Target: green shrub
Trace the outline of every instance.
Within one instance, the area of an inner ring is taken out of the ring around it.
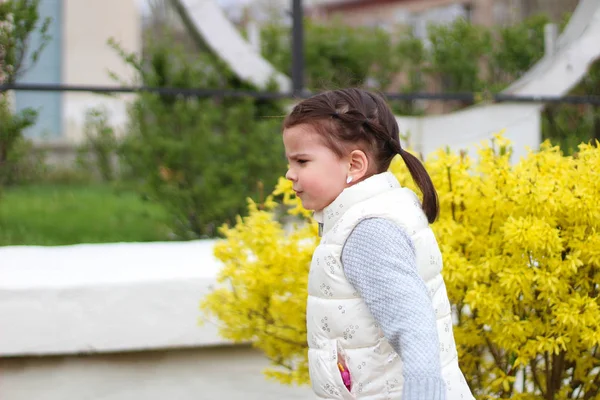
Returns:
[[[35,168],[36,164],[30,164],[30,160],[25,159],[31,147],[30,143],[24,138],[22,133],[24,129],[34,124],[38,114],[33,109],[26,109],[17,114],[13,113],[11,105],[7,97],[0,93],[0,196],[4,187],[15,183],[19,178],[28,176],[35,172],[30,169]]]
[[[30,66],[36,62],[41,52],[50,39],[47,33],[51,19],[40,20],[38,10],[39,0],[7,0],[0,2],[0,83],[14,83],[24,71],[26,66]],[[0,92],[0,196],[4,186],[9,183],[15,173],[15,168],[23,154],[22,150],[24,146],[23,131],[34,124],[37,118],[37,112],[29,108],[16,113],[13,112],[11,102],[6,92]],[[31,35],[37,30],[42,37],[39,46],[32,49],[29,45]]]
[[[275,184],[280,173],[286,166],[280,135],[280,127],[284,111],[274,102],[244,98],[196,98],[159,94],[141,93],[131,108],[128,133],[120,150],[126,174],[132,180],[138,182],[143,193],[164,206],[172,218],[171,227],[181,240],[216,235],[217,228],[224,223],[234,221],[235,216],[245,211],[247,197],[259,197],[263,184],[269,192]],[[201,53],[193,59],[170,44],[159,44],[149,50],[148,61],[144,63],[131,54],[120,53],[138,72],[140,81],[149,86],[188,88],[251,88],[238,80],[220,63],[210,55]]]
[[[479,99],[487,99],[486,94],[500,92],[526,72],[544,56],[544,27],[550,20],[546,15],[535,15],[511,26],[487,28],[471,25],[461,18],[447,25],[430,25],[427,31],[429,46],[412,34],[409,29],[398,27],[391,33],[379,28],[347,26],[337,21],[325,24],[308,21],[305,25],[305,75],[307,88],[314,91],[350,85],[366,86],[384,91],[392,87],[392,92],[411,93],[427,91],[426,81],[440,82],[442,92],[476,92]],[[548,104],[542,116],[542,137],[560,145],[567,152],[574,150],[577,144],[600,137],[600,111],[597,106],[552,105]],[[289,73],[291,62],[289,26],[271,24],[264,28],[262,34],[262,55],[281,71]],[[600,91],[600,68],[597,64],[570,94],[593,95]],[[431,100],[417,101],[391,101],[391,105],[399,115],[421,115]],[[470,105],[470,102],[451,102],[454,110]],[[559,25],[562,31],[568,21],[566,17]]]
[[[338,21],[326,24],[315,23],[307,20],[305,24],[305,79],[307,89],[316,91],[354,85],[365,85],[369,77],[374,79],[369,84],[378,88],[386,88],[389,84],[394,72],[398,70],[397,60],[394,56],[391,36],[384,30],[380,28],[360,27],[345,25]],[[289,27],[273,24],[264,27],[261,33],[262,53],[278,70],[291,75],[291,61],[290,32]]]
[[[18,185],[25,185],[33,183],[38,183],[46,180],[49,172],[49,167],[46,161],[46,152],[42,150],[34,148],[34,144],[29,140],[20,138],[13,146],[5,168],[4,186],[8,187]]]
[[[428,39],[431,44],[430,53],[430,72],[432,76],[442,79],[444,90],[451,93],[480,91],[487,85],[483,74],[485,67],[481,62],[483,56],[491,52],[492,46],[491,33],[485,28],[473,25],[462,19],[458,19],[450,25],[431,25],[428,29]]]
[[[114,181],[117,177],[115,157],[119,147],[119,143],[114,129],[109,123],[107,110],[103,108],[94,108],[86,111],[84,130],[85,138],[85,142],[78,150],[77,164],[81,168],[88,171],[92,169],[98,173],[103,181],[108,182]]]

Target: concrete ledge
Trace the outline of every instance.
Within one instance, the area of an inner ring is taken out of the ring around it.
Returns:
[[[201,241],[162,243],[92,244],[56,247],[32,247],[26,246],[0,247],[0,319],[3,323],[0,338],[0,356],[67,354],[207,346],[229,343],[218,336],[215,326],[208,324],[199,327],[198,322],[201,315],[198,306],[200,299],[211,289],[220,266],[212,252],[214,240]]]

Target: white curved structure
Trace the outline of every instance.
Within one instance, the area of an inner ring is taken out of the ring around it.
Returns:
[[[543,104],[527,103],[502,103],[476,106],[444,115],[417,117],[397,117],[401,130],[409,134],[410,146],[425,155],[446,145],[455,150],[467,148],[474,151],[474,145],[490,138],[493,133],[506,129],[506,137],[513,141],[516,160],[525,154],[528,147],[534,149],[538,147],[541,140],[540,112]],[[600,0],[582,0],[564,32],[558,40],[556,49],[551,56],[541,60],[526,74],[502,93],[517,95],[559,96],[568,92],[585,74],[589,67],[600,55]],[[272,76],[276,76],[283,92],[291,86],[289,78],[279,73],[245,41],[213,0],[172,0],[187,26],[197,39],[206,44],[231,66],[240,78],[262,85]]]
[[[184,24],[197,42],[205,44],[227,64],[238,77],[252,83],[261,88],[265,87],[270,80],[275,80],[281,92],[289,92],[292,86],[290,78],[279,72],[267,61],[254,51],[253,47],[241,36],[233,24],[228,20],[220,7],[212,0],[172,0],[172,4],[181,17]]]
[[[446,145],[455,150],[469,148],[471,154],[476,144],[489,139],[492,134],[506,129],[505,136],[514,143],[514,161],[527,154],[527,148],[536,149],[541,141],[541,115],[542,103],[502,103],[477,106],[440,116],[413,117],[398,117],[402,129],[414,133],[411,137],[413,147],[425,155]],[[521,78],[501,93],[505,94],[527,96],[560,96],[569,92],[585,75],[591,64],[600,57],[600,0],[582,0],[578,6],[563,34],[558,39],[556,48],[551,56],[546,56]]]
[[[502,93],[520,95],[532,95],[559,96],[565,94],[585,76],[589,67],[600,55],[600,0],[581,0],[563,33],[557,40],[555,49],[551,57],[545,57],[523,76]]]

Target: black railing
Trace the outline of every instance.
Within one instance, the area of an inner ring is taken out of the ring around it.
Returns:
[[[291,92],[287,93],[228,89],[178,88],[166,87],[103,86],[83,85],[35,84],[15,83],[0,85],[0,92],[11,91],[66,92],[87,92],[101,94],[136,93],[153,93],[186,97],[197,97],[201,98],[218,97],[250,97],[260,99],[296,99],[310,96],[311,92]],[[419,92],[415,93],[383,93],[389,100],[426,100],[449,101],[460,101],[474,103],[479,101],[531,103],[574,104],[587,104],[600,106],[600,96],[575,96],[515,95],[500,93],[495,94],[485,93],[434,93]]]

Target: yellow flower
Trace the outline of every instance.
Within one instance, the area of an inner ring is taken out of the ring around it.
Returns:
[[[510,142],[499,133],[490,143],[481,145],[475,158],[445,150],[436,151],[425,163],[439,194],[441,211],[439,220],[433,224],[444,258],[444,276],[456,319],[455,333],[461,367],[478,399],[510,398],[523,400],[546,399],[550,390],[556,400],[600,397],[598,385],[593,383],[599,367],[600,323],[600,146],[581,144],[576,156],[564,156],[557,147],[544,142],[540,148],[512,166]],[[274,366],[266,374],[286,384],[304,384],[308,382],[305,318],[306,284],[311,255],[318,242],[317,226],[307,218],[311,215],[294,195],[289,181],[281,177],[275,190],[262,207],[250,202],[248,218],[239,218],[235,226],[222,228],[226,238],[215,247],[215,256],[224,263],[219,279],[222,285],[202,300],[202,309],[220,321],[222,336],[238,341],[250,341],[270,358]],[[397,157],[389,167],[402,184],[418,192],[401,158]],[[299,222],[290,231],[280,224],[282,207]]]

